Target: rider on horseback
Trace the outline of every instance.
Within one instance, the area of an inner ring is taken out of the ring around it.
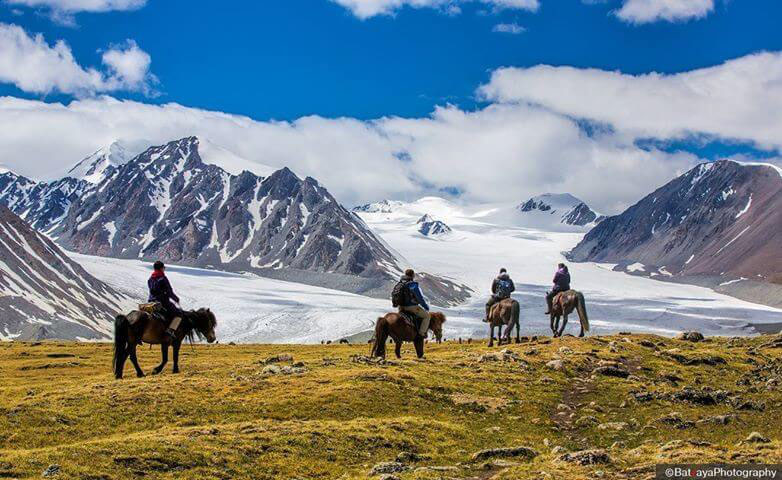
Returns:
[[[492,306],[498,302],[505,299],[510,298],[512,292],[515,291],[515,286],[512,280],[509,276],[505,268],[501,268],[497,277],[493,280],[491,288],[492,295],[490,297],[485,306],[486,318],[482,321],[488,322],[489,314]]]
[[[415,274],[412,269],[408,269],[394,288],[392,295],[392,301],[398,309],[400,313],[407,313],[421,320],[418,334],[422,337],[426,337],[429,329],[430,318],[429,307],[425,300],[418,283],[414,280]]]
[[[160,303],[165,313],[166,319],[172,319],[167,329],[166,333],[172,340],[176,338],[176,331],[181,322],[183,313],[173,302],[179,303],[179,298],[173,291],[168,279],[165,275],[165,265],[160,261],[156,261],[153,266],[154,270],[148,281],[149,293],[149,301]]]
[[[550,314],[553,307],[553,298],[559,293],[570,290],[570,284],[571,278],[567,266],[563,263],[558,263],[558,269],[553,279],[553,283],[554,285],[551,291],[546,293],[546,300],[548,309],[545,313],[546,315]]]

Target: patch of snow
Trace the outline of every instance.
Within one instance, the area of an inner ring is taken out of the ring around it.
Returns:
[[[750,209],[752,201],[752,194],[750,194],[748,201],[745,207],[739,212],[738,213],[735,218],[739,218],[743,215]]]
[[[639,263],[635,263],[631,264],[626,267],[626,271],[631,272],[641,271],[645,271],[645,267],[643,264]]]

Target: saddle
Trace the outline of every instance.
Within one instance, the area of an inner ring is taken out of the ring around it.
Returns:
[[[398,312],[405,322],[412,327],[417,331],[420,329],[421,319],[407,312]]]
[[[143,303],[138,305],[138,310],[142,312],[146,313],[161,322],[165,325],[169,325],[170,321],[166,316],[165,310],[160,302],[150,302],[148,303]]]

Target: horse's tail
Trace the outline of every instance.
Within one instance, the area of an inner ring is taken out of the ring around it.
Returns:
[[[577,292],[577,304],[576,306],[581,324],[584,331],[587,332],[591,329],[590,328],[584,297],[581,292]]]
[[[511,314],[511,326],[515,325],[518,326],[520,325],[520,306],[519,302],[514,300],[512,303]]]
[[[385,357],[385,352],[386,344],[388,336],[388,326],[385,317],[378,317],[376,324],[375,331],[375,341],[372,352],[373,352],[372,356],[379,357]]]
[[[128,336],[129,322],[125,315],[120,314],[115,317],[114,332],[113,372],[118,376],[121,375],[122,362],[119,356],[123,355],[127,348],[127,344],[129,340]]]

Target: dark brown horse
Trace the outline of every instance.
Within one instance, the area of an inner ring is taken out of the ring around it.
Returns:
[[[115,319],[115,332],[113,366],[116,379],[122,379],[125,361],[129,357],[136,371],[137,377],[143,377],[144,373],[137,362],[136,348],[140,340],[150,344],[161,344],[162,362],[152,370],[154,374],[159,374],[165,366],[168,360],[168,347],[173,346],[173,373],[179,373],[178,357],[182,341],[187,338],[192,342],[196,335],[200,340],[205,338],[208,343],[213,343],[216,339],[215,329],[216,325],[215,315],[207,308],[183,312],[182,322],[177,330],[176,338],[172,339],[166,332],[167,326],[157,317],[142,311],[134,311],[127,315],[118,315]]]
[[[375,340],[371,350],[371,356],[385,357],[385,353],[386,343],[389,335],[395,343],[395,353],[397,358],[401,358],[401,346],[404,341],[408,341],[413,342],[415,347],[418,358],[422,358],[424,354],[424,339],[416,336],[417,332],[415,328],[398,313],[393,312],[378,318],[376,323],[375,332]],[[431,312],[429,328],[438,340],[442,338],[442,326],[445,322],[446,318],[444,314],[440,312]]]
[[[579,316],[581,327],[579,337],[583,337],[585,333],[589,331],[590,327],[585,304],[583,293],[573,290],[558,293],[553,300],[553,307],[550,315],[551,327],[554,337],[561,337],[568,321],[568,315],[576,310]],[[561,327],[559,324],[561,316],[562,320]]]
[[[496,303],[491,307],[488,318],[490,329],[490,340],[488,346],[491,347],[494,345],[494,329],[498,326],[498,339],[499,345],[507,344],[511,343],[510,339],[511,331],[515,325],[516,331],[516,343],[520,343],[520,307],[518,301],[508,298]],[[502,333],[502,325],[507,325],[504,335]]]

